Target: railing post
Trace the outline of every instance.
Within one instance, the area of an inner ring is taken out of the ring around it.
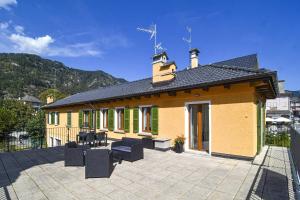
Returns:
[[[67,143],[69,143],[69,133],[70,129],[68,125],[67,130],[68,130],[67,137]]]

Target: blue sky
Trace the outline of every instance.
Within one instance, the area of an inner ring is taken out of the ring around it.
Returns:
[[[200,49],[200,64],[204,64],[254,53],[258,54],[261,67],[277,70],[280,79],[286,80],[286,88],[292,90],[300,90],[300,4],[296,1],[198,1],[149,1],[130,1],[62,0],[0,0],[0,52],[25,52],[38,54],[44,57],[60,61],[71,67],[87,70],[102,70],[115,76],[124,78],[130,81],[152,76],[151,57],[153,53],[153,42],[149,40],[149,35],[135,30],[138,26],[147,27],[153,23],[157,23],[158,39],[167,50],[170,60],[175,60],[180,70],[188,66],[188,45],[182,41],[182,37],[187,36],[186,26],[192,27],[193,47]]]

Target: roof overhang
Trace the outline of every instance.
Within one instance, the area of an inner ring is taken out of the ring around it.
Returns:
[[[199,88],[206,89],[210,87],[224,85],[228,86],[228,85],[246,82],[254,83],[259,82],[265,83],[261,85],[253,85],[257,93],[267,98],[276,98],[278,94],[277,79],[277,72],[266,72],[264,73],[258,74],[239,78],[216,81],[208,83],[198,84],[181,87],[170,89],[163,89],[158,91],[148,92],[144,92],[128,95],[118,96],[107,98],[91,100],[87,101],[77,102],[61,105],[53,105],[49,104],[42,107],[44,109],[51,109],[61,107],[65,107],[77,105],[84,105],[93,103],[97,103],[120,100],[127,98],[132,98],[139,97],[145,95],[153,95],[161,93],[170,92],[174,92],[179,91]]]

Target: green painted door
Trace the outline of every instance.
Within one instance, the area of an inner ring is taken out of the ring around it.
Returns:
[[[262,136],[261,133],[262,133],[261,129],[262,131],[262,122],[261,107],[261,103],[260,101],[257,105],[257,154],[259,154],[261,150],[262,139],[261,141]]]

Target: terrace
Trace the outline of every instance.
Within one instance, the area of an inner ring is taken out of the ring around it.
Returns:
[[[177,154],[173,152],[163,152],[145,149],[145,158],[132,163],[124,161],[116,166],[110,178],[84,179],[84,167],[64,167],[63,156],[63,147],[52,147],[54,148],[27,150],[0,154],[0,199],[115,199],[173,199],[247,199],[293,199],[294,196],[289,154],[287,148],[277,147],[265,147],[261,155],[256,158],[254,162],[192,154],[190,153]]]

